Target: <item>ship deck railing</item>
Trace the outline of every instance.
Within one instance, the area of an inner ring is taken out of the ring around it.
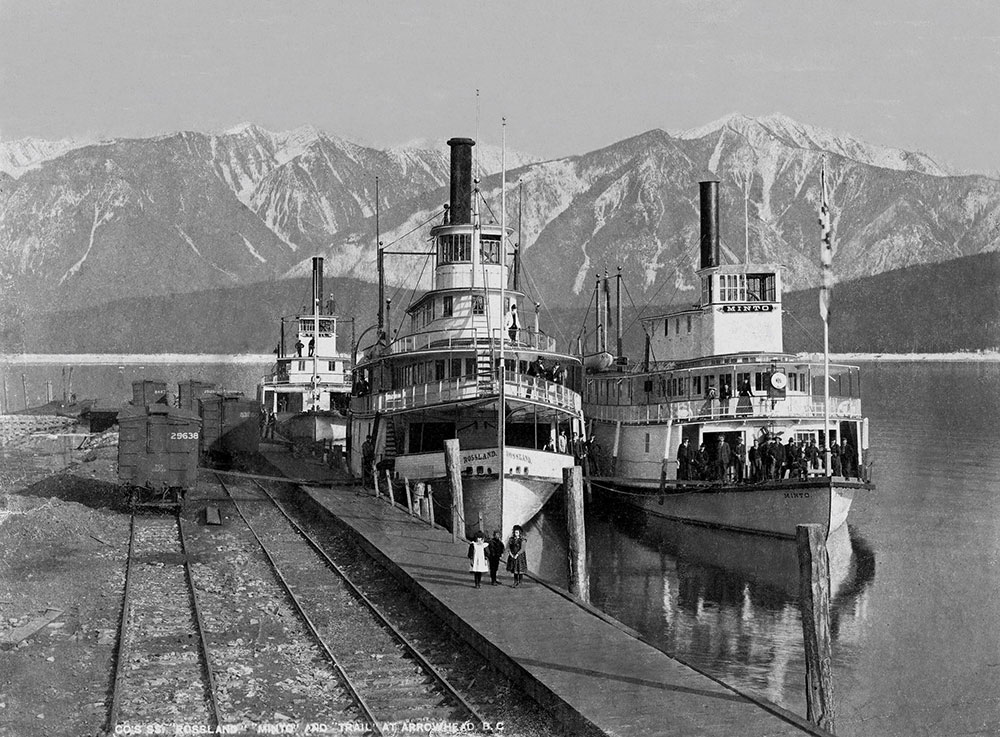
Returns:
[[[499,386],[497,380],[483,383],[473,376],[439,380],[370,395],[352,397],[352,410],[361,413],[411,410],[441,404],[476,400],[498,396]],[[581,399],[579,394],[565,386],[545,379],[507,370],[505,374],[505,395],[508,400],[518,400],[555,408],[575,414],[580,413]]]
[[[488,333],[485,329],[471,327],[434,330],[417,333],[396,339],[388,347],[388,354],[398,354],[424,350],[434,350],[467,349],[500,347],[500,329],[495,329]],[[518,329],[515,340],[511,341],[504,335],[505,349],[513,351],[531,349],[552,353],[556,351],[556,343],[555,339],[541,332],[527,329]]]
[[[262,377],[259,384],[265,388],[274,388],[296,386],[312,386],[313,373],[309,372],[294,372],[290,374],[269,374]],[[333,391],[350,392],[352,387],[351,372],[325,372],[321,371],[317,374],[319,378],[319,383],[325,391]]]
[[[736,397],[729,399],[701,399],[634,405],[608,405],[588,404],[586,408],[587,419],[628,424],[655,424],[669,421],[676,422],[789,418],[802,418],[817,419],[825,417],[824,398],[820,395],[789,395],[783,398],[757,397]],[[859,397],[830,397],[830,417],[836,419],[861,419],[861,405]]]

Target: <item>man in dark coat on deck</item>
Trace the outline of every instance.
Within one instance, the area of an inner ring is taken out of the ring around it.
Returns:
[[[784,446],[781,444],[776,436],[772,436],[770,445],[771,455],[771,467],[769,475],[770,479],[774,480],[782,478],[781,477],[785,461],[785,453]]]
[[[745,479],[745,466],[747,458],[747,450],[742,434],[737,441],[733,454],[734,480],[737,483],[743,483]]]
[[[678,480],[688,480],[690,477],[690,471],[692,456],[692,451],[690,447],[689,438],[685,437],[677,450],[677,461],[678,467],[677,476]]]
[[[840,457],[841,472],[844,478],[850,478],[856,474],[853,473],[855,464],[854,450],[845,436],[836,450]]]
[[[715,450],[715,462],[713,472],[713,479],[718,481],[727,482],[727,472],[731,462],[731,448],[725,440],[724,436],[720,434],[718,443]]]

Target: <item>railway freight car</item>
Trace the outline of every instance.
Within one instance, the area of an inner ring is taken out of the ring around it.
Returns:
[[[202,425],[201,454],[216,462],[231,463],[241,456],[257,453],[260,441],[262,412],[258,401],[245,399],[241,393],[226,392],[206,393],[198,402]]]
[[[143,406],[125,405],[119,413],[118,475],[120,481],[126,488],[133,505],[178,503],[186,491],[194,487],[197,482],[201,420],[196,415],[160,404],[151,404]]]
[[[161,381],[147,380],[137,380],[132,383],[133,397],[132,404],[138,406],[157,404],[170,404],[167,392],[166,383]]]
[[[215,389],[215,384],[192,379],[178,384],[178,405],[180,408],[190,412],[198,413],[199,409],[198,405],[198,401]]]

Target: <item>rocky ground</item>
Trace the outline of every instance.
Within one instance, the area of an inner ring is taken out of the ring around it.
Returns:
[[[81,737],[103,734],[108,711],[118,626],[120,621],[129,535],[128,504],[118,483],[116,434],[111,433],[88,441],[89,447],[79,447],[82,438],[40,436],[0,450],[0,737],[52,736]],[[224,589],[232,595],[232,584],[253,571],[228,550],[234,520],[228,517],[223,528],[202,528],[191,518],[195,563],[207,609],[213,609],[211,590],[217,577],[230,576]],[[509,734],[542,735],[562,733],[555,721],[505,679],[496,674],[469,696],[512,716]],[[245,597],[231,597],[242,602],[226,616],[223,639],[254,644],[266,634],[267,642],[295,639],[287,621],[269,623],[267,633],[262,628],[266,613],[257,612],[262,596],[244,612]],[[262,680],[255,716],[273,716],[275,721],[295,719],[282,713],[297,702],[276,703],[285,691],[262,686],[280,676],[294,687],[308,675],[308,667],[281,668],[272,656],[273,667],[252,674]],[[45,616],[52,621],[17,642],[3,642],[15,629]],[[244,691],[252,675],[226,667],[220,675],[222,686],[235,675]],[[318,696],[326,686],[316,685]]]
[[[121,602],[129,527],[117,481],[116,445],[78,450],[79,438],[69,445],[61,439],[40,437],[0,452],[0,636],[43,615],[60,610],[51,623],[34,634],[0,649],[0,735],[94,735],[103,729]]]

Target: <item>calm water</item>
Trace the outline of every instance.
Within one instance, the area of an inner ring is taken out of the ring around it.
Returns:
[[[1000,367],[996,364],[869,364],[864,367],[864,408],[871,421],[871,444],[876,449],[875,494],[856,498],[846,528],[831,539],[832,628],[838,735],[846,736],[1000,734],[1000,433]],[[794,544],[649,521],[595,504],[588,511],[588,548],[593,602],[688,662],[725,681],[805,715],[801,621],[796,599],[797,569]],[[536,563],[548,577],[559,579],[565,562],[557,509],[535,522],[532,539],[544,542]]]
[[[869,364],[864,367],[864,408],[870,420],[877,492],[856,498],[846,528],[831,540],[833,650],[838,732],[842,737],[1000,734],[1000,400],[1000,364]],[[775,702],[804,715],[804,667],[794,545],[788,543],[643,520],[596,503],[587,510],[588,547],[593,602],[694,665],[731,684]],[[130,398],[133,379],[156,378],[172,383],[194,378],[254,395],[256,382],[268,367],[172,365],[139,367],[78,367],[72,375],[72,389],[81,397]],[[529,530],[534,568],[553,581],[564,577],[565,535],[557,509],[539,517]],[[21,372],[27,373],[30,405],[45,401],[45,379],[52,381],[57,398],[63,392],[63,367],[0,366],[7,378],[12,408],[21,407]]]

